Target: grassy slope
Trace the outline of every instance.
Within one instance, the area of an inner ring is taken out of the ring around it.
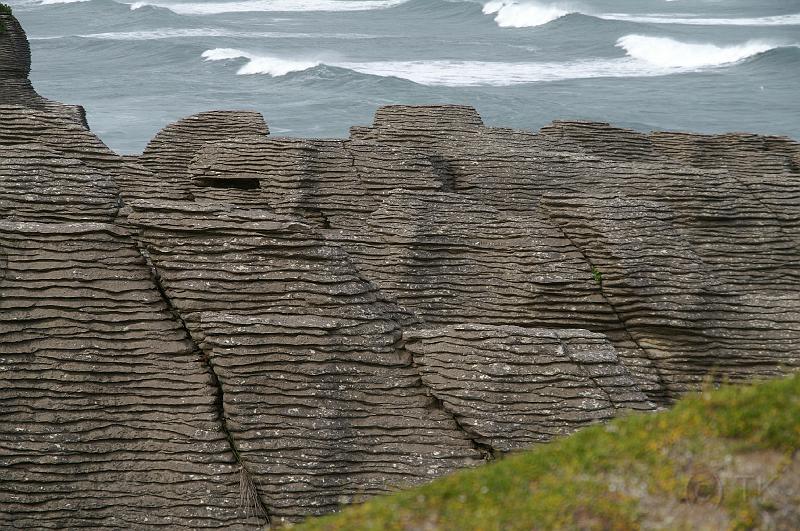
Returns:
[[[12,8],[6,4],[0,2],[0,15],[12,15]],[[2,20],[0,20],[0,34],[4,33],[7,29],[5,22]]]
[[[422,487],[379,498],[328,517],[309,520],[292,529],[313,530],[379,530],[406,529],[481,530],[582,528],[587,529],[689,528],[742,529],[763,526],[789,529],[800,528],[800,374],[789,378],[750,386],[728,387],[684,398],[673,409],[656,414],[628,416],[606,425],[593,426],[563,440],[512,455],[480,468],[461,471]]]

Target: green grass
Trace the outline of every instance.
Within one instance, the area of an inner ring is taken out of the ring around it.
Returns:
[[[12,9],[9,5],[0,3],[0,15],[12,15]],[[0,34],[4,33],[7,29],[4,21],[0,19]]]
[[[592,276],[596,283],[600,286],[602,286],[603,276],[601,271],[599,270],[594,266],[592,266],[591,270]]]
[[[716,474],[737,461],[765,455],[790,456],[800,448],[800,374],[788,378],[749,386],[729,386],[686,397],[668,411],[628,416],[604,425],[593,426],[559,441],[515,454],[479,468],[461,471],[422,487],[399,492],[348,508],[336,515],[308,520],[292,529],[309,530],[384,530],[417,529],[465,530],[598,529],[638,529],[649,512],[671,502],[681,509],[687,507],[687,489],[701,496],[726,518],[727,527],[744,530],[758,525],[760,508],[769,505],[737,484],[703,485],[702,481],[727,481],[724,473]]]

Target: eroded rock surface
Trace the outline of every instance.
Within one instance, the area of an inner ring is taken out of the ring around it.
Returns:
[[[0,528],[256,528],[334,511],[343,504],[426,480],[630,411],[654,410],[708,379],[747,380],[798,369],[800,334],[800,146],[790,139],[740,134],[639,133],[593,122],[556,122],[538,133],[486,127],[475,109],[462,106],[390,106],[377,110],[374,125],[353,127],[350,138],[334,140],[273,138],[259,113],[217,110],[180,120],[157,135],[141,156],[117,156],[89,131],[78,108],[43,100],[29,85],[30,55],[23,31],[12,17],[0,15],[11,31],[0,35],[0,437]]]
[[[561,330],[484,325],[451,325],[435,328],[406,332],[406,349],[413,353],[422,375],[423,382],[443,404],[444,409],[453,412],[462,427],[479,442],[503,452],[573,432],[575,428],[588,422],[610,419],[621,409],[651,409],[652,405],[620,362],[615,349],[604,335],[580,330]]]

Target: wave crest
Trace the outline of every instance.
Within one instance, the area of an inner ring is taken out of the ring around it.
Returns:
[[[230,48],[217,48],[203,52],[202,57],[208,61],[218,61],[238,59],[248,59],[247,63],[239,68],[237,75],[265,74],[274,77],[307,70],[322,65],[344,69],[355,73],[408,80],[422,85],[459,87],[470,86],[505,86],[518,84],[601,77],[655,76],[670,73],[670,70],[627,58],[599,59],[561,63],[552,62],[511,63],[483,61],[423,60],[415,61],[381,61],[363,62],[287,59],[265,56]]]
[[[489,15],[495,15],[494,19],[498,26],[515,28],[532,27],[543,25],[576,11],[557,5],[546,5],[533,2],[519,2],[515,0],[492,0],[484,5],[483,13]]]
[[[725,46],[721,46],[705,43],[687,43],[664,37],[658,37],[633,34],[621,37],[615,44],[626,51],[627,55],[633,58],[659,67],[693,69],[705,67],[720,66],[737,62],[768,51],[785,46],[779,43],[757,40],[752,40],[742,44]]]
[[[237,59],[246,59],[249,61],[238,69],[237,75],[244,75],[265,74],[275,77],[312,68],[321,64],[320,62],[307,60],[290,60],[267,56],[263,56],[249,53],[241,50],[229,48],[217,48],[204,51],[201,57],[207,61],[217,61]]]
[[[731,26],[771,26],[800,25],[800,13],[746,18],[715,18],[702,15],[686,14],[682,15],[657,13],[651,14],[602,13],[563,2],[546,3],[529,0],[491,0],[484,4],[483,13],[487,15],[494,15],[495,22],[501,27],[517,28],[541,26],[570,14],[582,14],[603,20],[653,24],[690,25]]]

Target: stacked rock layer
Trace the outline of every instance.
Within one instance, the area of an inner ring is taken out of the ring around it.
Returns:
[[[785,138],[737,134],[638,133],[599,123],[555,122],[538,133],[486,127],[474,109],[462,106],[391,106],[378,109],[373,126],[354,127],[348,140],[274,139],[261,115],[248,111],[212,111],[187,118],[163,129],[140,156],[118,157],[87,129],[81,108],[44,100],[29,83],[30,54],[23,30],[12,16],[0,15],[7,31],[0,33],[0,410],[0,528],[254,528],[332,512],[342,505],[430,479],[628,412],[656,409],[708,380],[744,380],[782,374],[800,365],[800,144]]]

